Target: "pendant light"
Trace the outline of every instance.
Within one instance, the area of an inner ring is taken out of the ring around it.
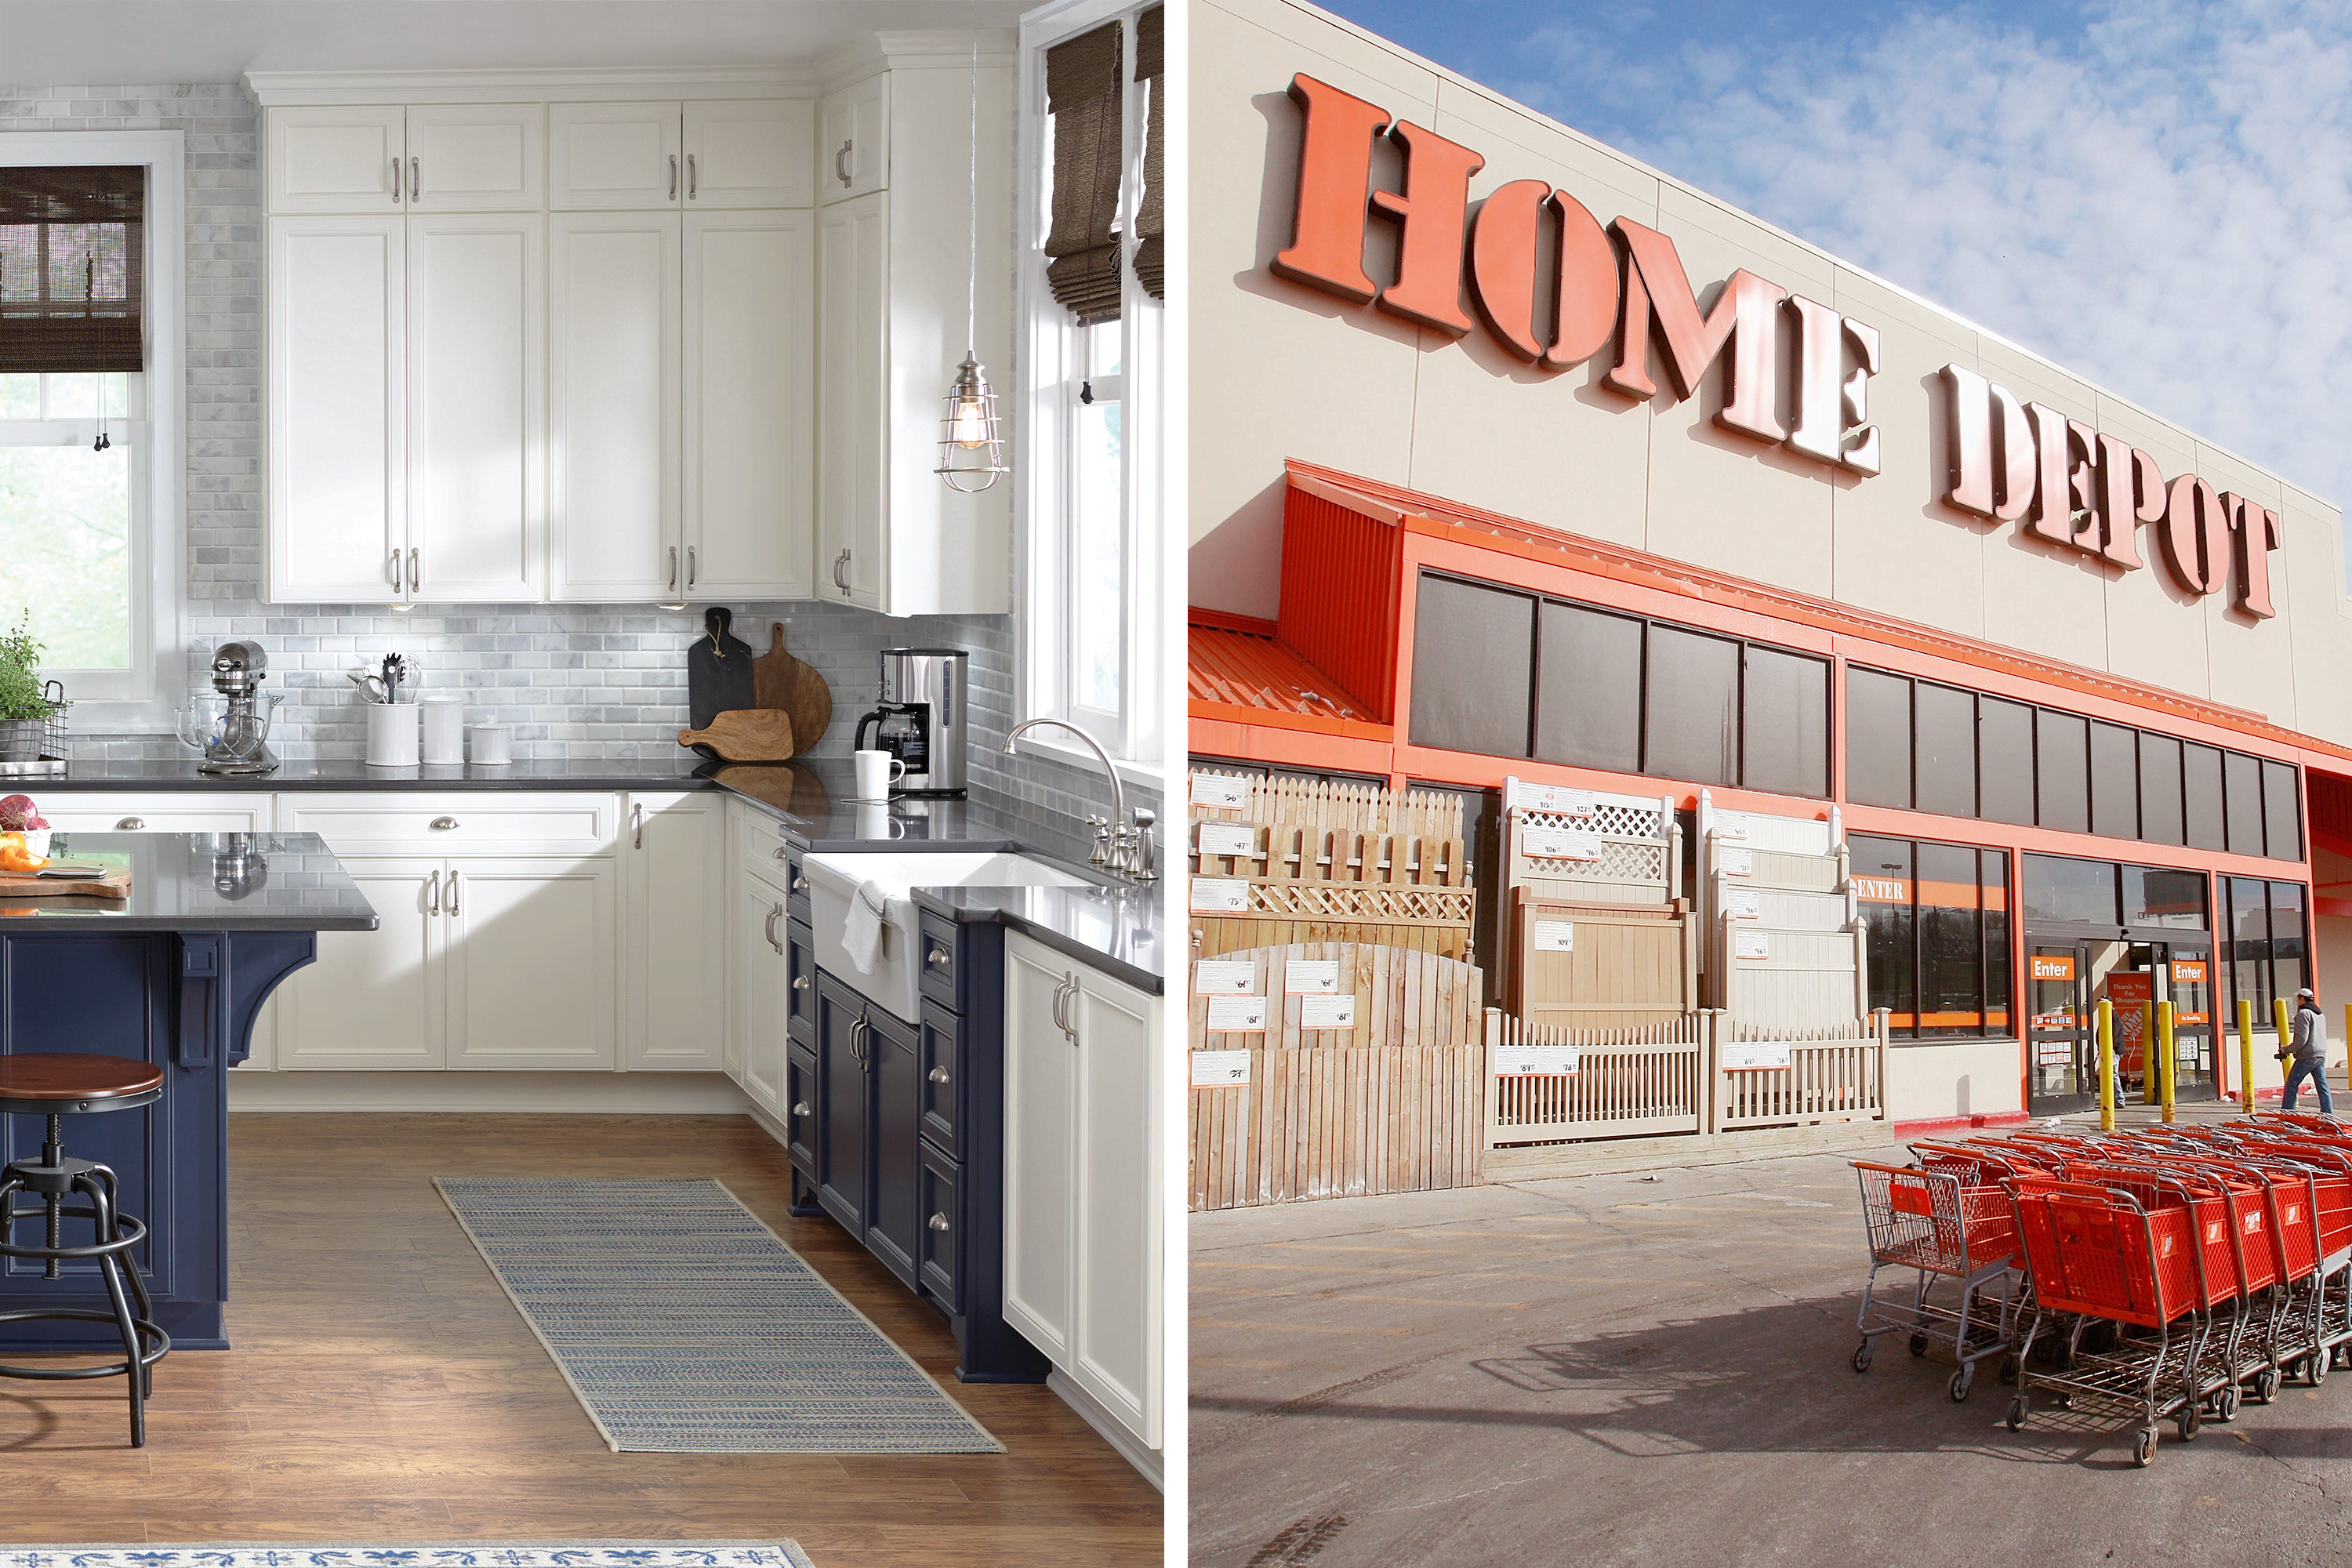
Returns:
[[[969,183],[971,221],[968,284],[967,352],[945,401],[940,465],[935,470],[952,489],[968,494],[988,489],[999,475],[1009,471],[1004,462],[994,395],[976,358],[977,226],[977,34],[973,31],[971,75],[971,109]]]

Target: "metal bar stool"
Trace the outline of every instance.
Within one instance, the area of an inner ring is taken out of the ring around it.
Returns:
[[[126,1359],[99,1366],[65,1368],[0,1365],[0,1376],[58,1382],[124,1374],[128,1384],[132,1447],[145,1446],[144,1402],[152,1393],[152,1365],[170,1350],[169,1335],[152,1321],[153,1306],[137,1265],[127,1254],[147,1237],[145,1224],[119,1211],[116,1174],[104,1165],[64,1154],[61,1130],[65,1116],[124,1110],[152,1104],[164,1093],[162,1069],[134,1059],[98,1054],[47,1053],[0,1057],[0,1112],[47,1116],[47,1138],[38,1159],[17,1159],[0,1171],[0,1257],[45,1260],[45,1279],[58,1280],[62,1260],[95,1259],[111,1303],[111,1312],[65,1307],[0,1310],[0,1323],[33,1321],[76,1321],[114,1324],[120,1331]],[[94,1241],[79,1247],[64,1245],[64,1221],[90,1220]],[[18,1221],[45,1220],[45,1245],[19,1246],[14,1239]],[[19,1208],[16,1195],[21,1192],[39,1197],[35,1206]],[[125,1291],[125,1279],[138,1310],[134,1315]],[[88,1201],[79,1206],[68,1203],[75,1195]]]

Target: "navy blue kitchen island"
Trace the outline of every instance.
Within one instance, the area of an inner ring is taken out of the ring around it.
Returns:
[[[147,1221],[151,1240],[134,1254],[174,1349],[227,1348],[221,1309],[227,1293],[226,1071],[246,1056],[256,1013],[278,983],[315,958],[318,931],[375,930],[376,914],[322,841],[315,834],[58,834],[51,858],[119,862],[131,873],[128,899],[0,897],[0,1055],[85,1051],[127,1057],[164,1069],[164,1095],[143,1110],[71,1119],[69,1152],[114,1168],[124,1211]],[[0,1310],[43,1306],[107,1306],[94,1264],[68,1264],[65,1280],[43,1281],[40,1262],[9,1258],[0,1270]],[[113,1344],[112,1325],[51,1321],[7,1325],[0,1352]],[[40,1117],[0,1116],[0,1163],[38,1152],[44,1129]],[[21,1222],[18,1240],[36,1239]]]

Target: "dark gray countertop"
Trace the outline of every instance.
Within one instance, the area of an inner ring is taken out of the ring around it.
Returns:
[[[915,889],[913,898],[919,907],[960,922],[997,921],[1020,930],[1045,944],[1156,995],[1164,992],[1160,888],[1155,884],[1146,887],[1122,886]]]
[[[109,930],[194,931],[299,931],[375,930],[377,914],[317,834],[57,833],[51,843],[52,858],[93,859],[129,866],[131,894],[123,900],[81,897],[0,897],[0,932],[19,936],[44,923],[100,922]]]

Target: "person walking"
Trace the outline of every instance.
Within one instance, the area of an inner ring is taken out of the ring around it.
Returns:
[[[2307,1074],[2315,1086],[2321,1114],[2333,1116],[2332,1099],[2326,1075],[2326,1039],[2325,1019],[2312,989],[2307,987],[2297,992],[2297,1005],[2292,1018],[2289,1054],[2282,1109],[2293,1112],[2300,1080]]]

